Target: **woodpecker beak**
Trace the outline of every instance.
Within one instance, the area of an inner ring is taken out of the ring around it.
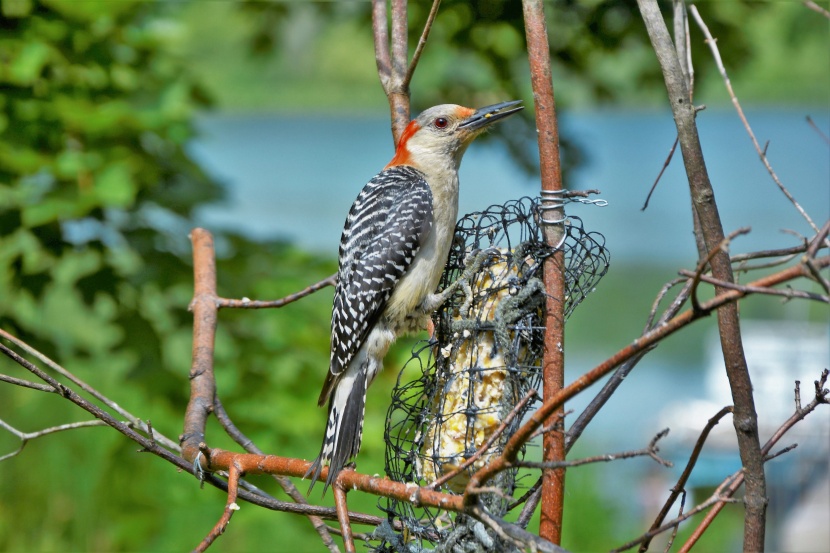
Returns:
[[[458,126],[458,128],[470,131],[480,130],[498,120],[522,110],[523,106],[519,105],[523,101],[509,101],[496,104],[481,108],[476,111],[465,121]]]

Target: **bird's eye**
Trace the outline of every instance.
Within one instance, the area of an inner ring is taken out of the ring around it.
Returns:
[[[434,126],[439,129],[441,129],[446,128],[448,124],[448,120],[446,118],[440,117],[441,118],[437,118],[434,122]]]

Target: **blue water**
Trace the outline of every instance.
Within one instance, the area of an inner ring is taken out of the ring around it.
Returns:
[[[227,184],[230,201],[201,211],[198,223],[209,227],[230,226],[255,237],[283,237],[311,250],[335,254],[346,211],[363,184],[388,162],[394,152],[386,119],[321,118],[266,115],[209,115],[199,119],[202,136],[191,149],[194,156],[209,172]],[[561,132],[581,146],[588,162],[570,175],[567,186],[572,189],[597,188],[608,207],[571,206],[568,213],[583,217],[587,229],[603,232],[616,262],[648,259],[687,263],[697,257],[691,232],[690,200],[679,150],[675,155],[645,213],[639,210],[674,141],[675,129],[670,113],[602,111],[564,115],[561,119]],[[787,228],[808,236],[811,230],[769,177],[734,110],[705,110],[698,117],[702,145],[726,232],[750,225],[753,233],[734,242],[733,251],[791,246],[797,239],[780,231]],[[781,180],[819,226],[830,216],[830,148],[804,120],[809,114],[824,132],[830,135],[830,110],[789,108],[749,111],[747,115],[762,146],[769,139],[768,158]],[[480,142],[470,147],[461,166],[461,213],[469,212],[524,195],[535,195],[539,187],[537,177],[524,174],[497,144]]]

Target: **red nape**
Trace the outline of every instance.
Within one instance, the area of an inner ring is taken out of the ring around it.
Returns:
[[[407,141],[422,127],[413,119],[407,126],[403,132],[397,146],[395,155],[385,168],[401,165],[411,165],[411,158],[410,153],[407,147]]]

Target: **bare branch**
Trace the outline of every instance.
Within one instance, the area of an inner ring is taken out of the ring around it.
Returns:
[[[217,297],[217,307],[224,308],[258,309],[265,308],[279,308],[303,298],[326,287],[336,285],[337,275],[334,274],[318,282],[313,284],[298,292],[277,300],[263,301],[251,300],[247,298],[237,299],[229,299]]]
[[[441,0],[434,0],[423,30],[403,80],[403,84],[404,88],[408,89],[426,43],[441,2]]]
[[[240,476],[240,470],[238,466],[234,464],[230,467],[228,478],[228,488],[226,505],[222,515],[210,532],[194,550],[199,553],[203,552],[223,533],[235,511],[240,509],[236,502],[238,495],[238,488]]]
[[[645,211],[647,209],[650,199],[656,188],[662,176],[669,165],[672,159],[678,144],[679,138],[676,137],[664,163],[649,191],[642,207],[641,206],[641,211]]]
[[[102,426],[106,426],[106,423],[100,420],[94,420],[69,423],[51,427],[33,432],[23,432],[17,429],[0,419],[0,427],[6,430],[20,439],[21,443],[18,449],[6,455],[0,456],[0,462],[15,456],[19,454],[30,441],[40,437],[59,432],[81,428]]]
[[[830,138],[820,129],[809,115],[806,118],[807,123],[811,126],[828,145],[830,145]]]
[[[544,462],[522,461],[508,463],[510,467],[531,468],[545,469],[547,470],[566,467],[574,467],[589,464],[594,464],[604,462],[610,462],[623,459],[646,456],[650,457],[660,464],[667,467],[674,466],[671,462],[661,458],[657,454],[659,450],[656,445],[657,442],[668,434],[668,429],[664,429],[654,437],[648,447],[637,450],[627,451],[617,453],[605,454],[574,460]]]
[[[7,375],[0,374],[0,382],[4,382],[18,386],[48,393],[55,393],[58,391],[50,386],[12,377]]]
[[[664,550],[664,553],[669,553],[676,537],[679,529],[679,525],[675,526],[669,539]],[[686,498],[687,496],[685,490],[681,494],[681,500],[679,509],[678,516],[682,516],[684,511]]]
[[[796,385],[796,401],[797,407],[793,415],[785,421],[765,444],[761,451],[765,458],[778,441],[796,424],[816,409],[819,404],[828,404],[828,395],[830,391],[823,387],[827,384],[829,372],[824,368],[819,380],[815,381],[815,397],[805,408],[800,408],[800,394],[798,382]],[[721,511],[724,504],[717,504],[699,524],[681,548],[679,553],[688,553]],[[739,471],[726,480],[721,488],[725,487],[724,484],[729,483],[724,492],[725,497],[731,497],[740,487],[744,481],[744,471]]]
[[[377,70],[384,92],[388,95],[390,91],[392,68],[391,58],[389,48],[389,43],[388,26],[386,4],[386,0],[372,0],[372,23]]]
[[[713,276],[723,281],[735,281],[728,253],[719,250],[725,236],[712,185],[706,165],[695,120],[697,111],[689,98],[688,82],[683,74],[681,65],[656,0],[636,0],[663,74],[683,156],[694,213],[696,215],[704,248],[698,246],[702,258],[708,253],[715,252],[710,261]],[[750,550],[763,550],[766,527],[766,484],[760,445],[753,389],[744,351],[737,306],[733,303],[717,311],[718,331],[727,375],[735,409],[734,424],[741,460],[747,474],[746,497],[744,516],[744,548]],[[716,288],[716,294],[723,295],[727,289]]]
[[[402,78],[406,73],[407,69],[408,47],[408,29],[407,6],[407,0],[391,0],[391,49],[393,76],[397,86],[403,85]]]
[[[710,418],[697,440],[687,464],[675,485],[672,489],[669,497],[661,510],[655,519],[649,531],[654,531],[660,527],[672,506],[680,494],[685,500],[685,486],[696,463],[705,442],[710,432],[719,422],[724,416],[733,412],[733,406],[728,406],[721,409],[717,414]],[[647,551],[652,537],[648,537],[641,545],[639,550],[641,553]],[[679,513],[682,515],[682,505]]]
[[[805,0],[803,3],[806,7],[820,14],[829,19],[830,19],[830,11],[820,6],[814,2],[809,0]]]
[[[826,296],[810,292],[791,289],[793,288],[781,289],[753,287],[727,282],[704,275],[700,275],[686,270],[680,270],[679,274],[692,278],[696,278],[701,281],[709,283],[719,287],[747,292],[751,292],[757,294],[782,296],[789,299],[793,299],[797,298],[818,301],[825,303],[830,303],[830,296]]]
[[[647,532],[639,537],[624,544],[615,549],[611,550],[611,553],[620,553],[646,541],[670,529],[676,528],[681,523],[695,515],[713,506],[722,505],[729,501],[729,497],[725,495],[720,487],[712,496],[686,513],[680,515],[656,529]]]
[[[724,81],[727,91],[746,130],[762,162],[776,184],[782,192],[811,227],[818,233],[819,229],[806,212],[779,179],[768,160],[765,149],[761,148],[735,94],[720,55],[716,40],[712,36],[709,30],[695,6],[691,5],[689,10],[706,38],[706,42],[710,49],[717,67]]]
[[[799,445],[794,443],[774,453],[768,454],[770,455],[765,456],[765,461],[768,461],[787,453],[795,449]]]
[[[691,292],[691,301],[693,309],[699,309],[699,304],[697,297],[697,287],[704,271],[718,253],[728,253],[729,244],[735,237],[749,233],[750,227],[743,227],[731,233],[726,237],[721,240],[717,247],[712,249],[709,253],[706,258],[700,261],[693,276]]]
[[[148,431],[146,423],[97,390],[53,360],[27,343],[0,328],[0,336],[34,357],[59,374],[73,383],[107,407],[128,421],[131,426],[144,432]],[[171,439],[162,434],[157,433],[156,438],[164,448],[177,452],[180,450],[178,442]],[[56,390],[61,394],[62,387]]]
[[[346,490],[337,483],[333,487],[336,509],[340,526],[341,534],[347,553],[355,553],[356,551],[348,511],[346,495]]]

